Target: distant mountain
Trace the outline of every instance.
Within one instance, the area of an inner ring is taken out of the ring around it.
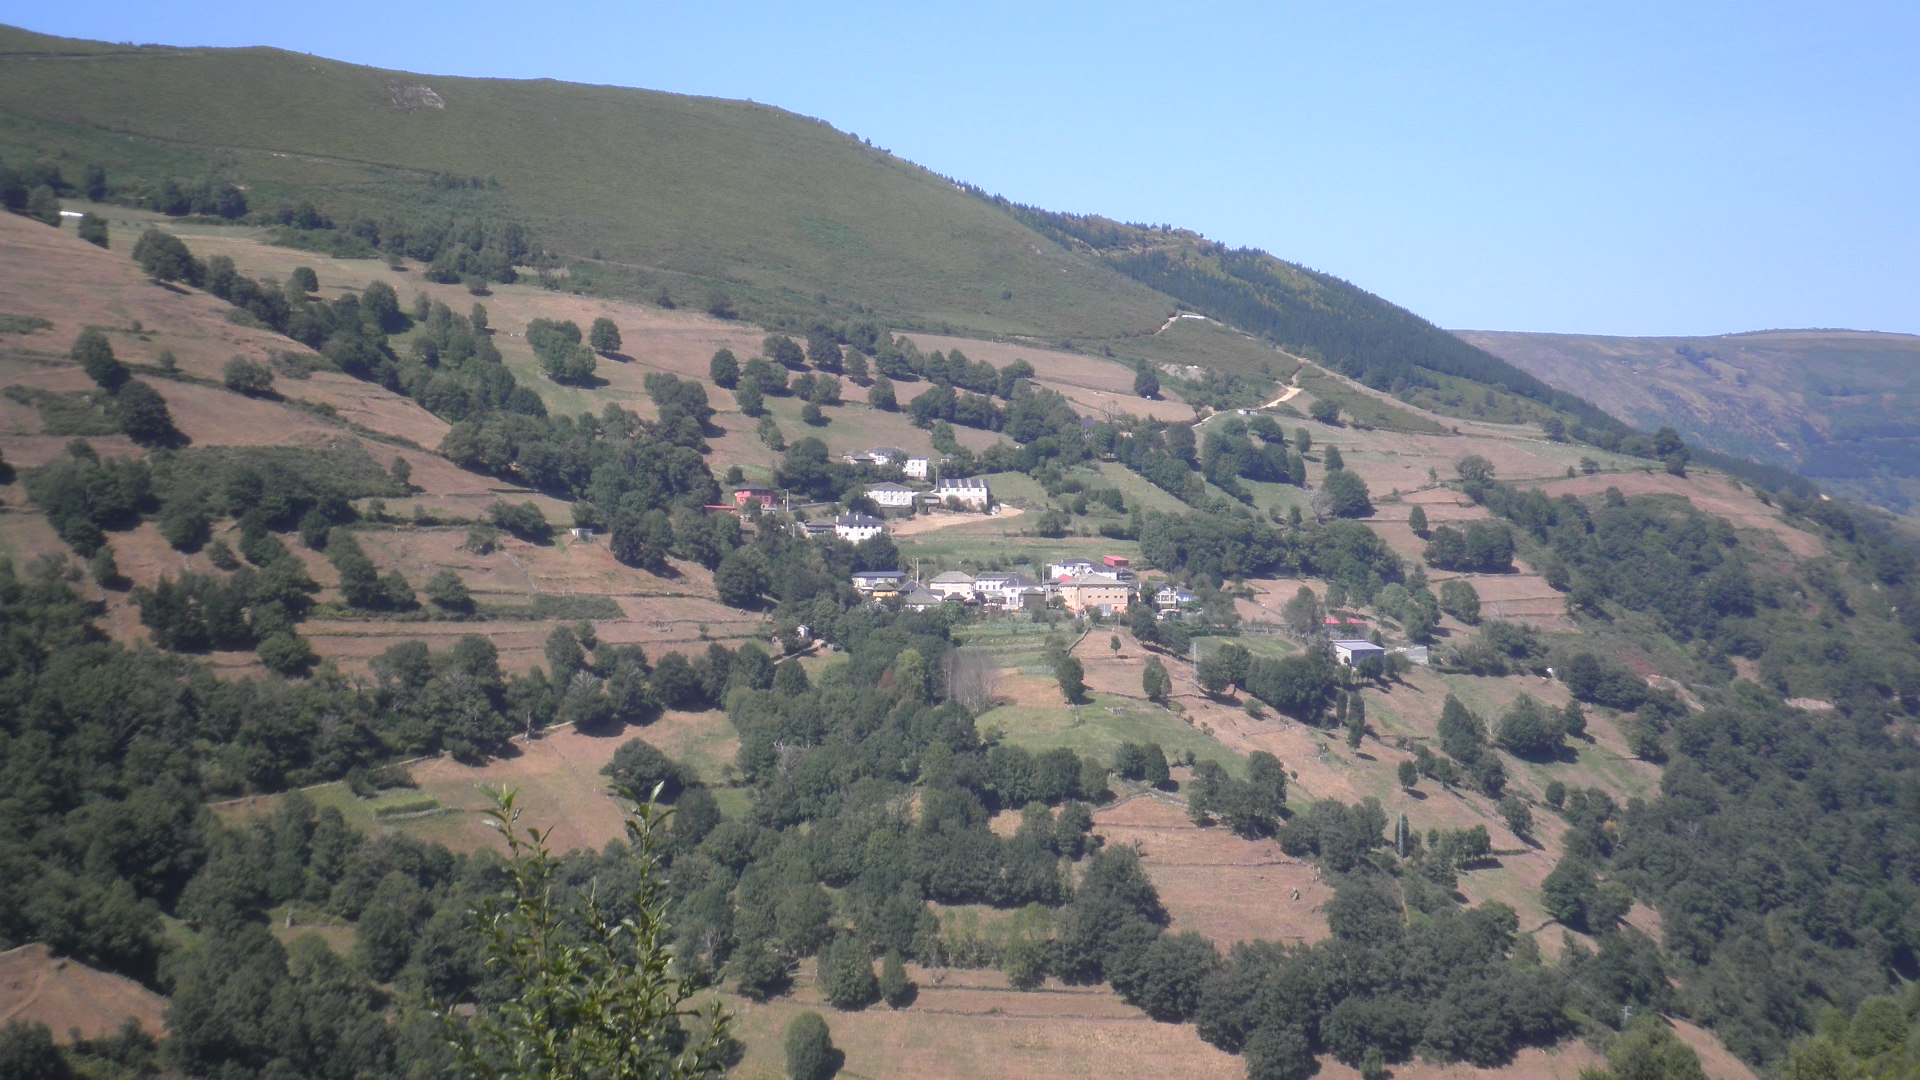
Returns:
[[[1920,336],[1840,330],[1777,330],[1717,336],[1642,338],[1462,331],[1457,336],[1642,429],[1671,425],[1687,439],[1715,449],[1794,469],[1829,490],[1907,514],[1920,507]]]

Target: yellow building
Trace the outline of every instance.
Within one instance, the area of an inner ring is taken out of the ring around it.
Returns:
[[[1117,581],[1105,576],[1082,575],[1061,583],[1058,588],[1066,610],[1078,614],[1094,609],[1108,615],[1125,611],[1134,596],[1134,583]]]

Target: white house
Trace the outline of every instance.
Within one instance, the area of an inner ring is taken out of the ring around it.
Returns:
[[[870,486],[866,491],[867,496],[871,498],[876,505],[886,508],[910,508],[918,494],[914,489],[894,483],[881,483]]]
[[[1368,657],[1384,657],[1386,651],[1383,647],[1363,639],[1335,640],[1331,642],[1337,663],[1353,668],[1358,660]]]
[[[854,543],[860,542],[885,532],[885,524],[881,519],[862,514],[843,515],[835,519],[833,524],[835,533],[840,537]]]
[[[1057,581],[1069,579],[1094,572],[1098,565],[1090,560],[1082,558],[1073,558],[1050,564],[1046,568],[1047,578]]]
[[[896,591],[904,584],[906,576],[902,571],[858,571],[851,575],[852,584],[861,592]]]
[[[906,456],[905,451],[897,447],[885,446],[871,448],[868,454],[875,464],[884,466],[901,461]]]
[[[1044,600],[1044,592],[1037,581],[1027,575],[1016,572],[997,576],[990,589],[982,583],[982,578],[976,578],[975,589],[983,602],[1007,610],[1019,610],[1022,606],[1027,593],[1039,593]]]
[[[1018,576],[1014,571],[987,571],[975,576],[973,582],[973,589],[976,595],[984,601],[991,602],[995,601],[1007,581]]]
[[[929,459],[921,457],[907,457],[901,463],[905,475],[911,478],[924,480],[928,477],[930,469]]]
[[[942,503],[951,498],[957,499],[963,504],[983,510],[990,504],[990,493],[987,481],[982,477],[959,479],[944,479],[937,481],[931,496]]]

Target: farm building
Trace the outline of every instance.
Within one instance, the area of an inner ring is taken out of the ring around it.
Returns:
[[[1383,647],[1362,639],[1336,640],[1331,642],[1336,661],[1341,665],[1351,667],[1359,660],[1368,657],[1384,657],[1386,651]]]

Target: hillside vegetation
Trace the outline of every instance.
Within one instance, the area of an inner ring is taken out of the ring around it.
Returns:
[[[0,158],[42,154],[103,165],[113,183],[193,182],[209,176],[247,186],[256,205],[306,198],[330,215],[384,218],[410,205],[460,218],[505,209],[547,247],[590,265],[580,272],[612,289],[650,297],[663,285],[683,304],[704,305],[714,285],[774,307],[869,307],[888,319],[1053,340],[1151,331],[1165,315],[1165,301],[1147,289],[1064,250],[943,179],[819,122],[765,105],[560,82],[466,79],[381,71],[272,49],[213,50],[87,45],[0,29]]]
[[[1459,337],[1508,360],[1554,386],[1581,397],[1643,429],[1670,426],[1702,446],[1793,469],[1830,491],[1910,515],[1920,502],[1920,336],[1843,331],[1783,330],[1691,338],[1634,338],[1462,331]]]
[[[1675,432],[1635,434],[1345,284],[1186,234],[1064,222],[928,183],[1012,232],[949,237],[896,263],[877,303],[795,245],[727,255],[743,280],[579,257],[517,189],[533,174],[468,176],[374,168],[336,151],[354,132],[318,135],[306,150],[230,154],[54,117],[9,114],[0,164],[0,949],[29,941],[167,996],[166,1040],[132,1030],[57,1048],[50,1029],[0,1030],[0,1054],[93,1075],[352,1080],[449,1074],[433,1012],[464,1031],[535,1000],[525,973],[488,961],[474,914],[514,873],[549,874],[555,933],[587,940],[601,916],[635,918],[673,944],[672,978],[739,1013],[738,1075],[777,1076],[781,1026],[826,1011],[848,1076],[1752,1076],[1751,1067],[1839,1054],[1894,1062],[1920,950],[1920,555],[1885,515],[1713,469]],[[803,120],[755,107],[556,85],[400,79],[266,50],[70,49],[16,35],[4,79],[26,67],[280,79],[385,132],[468,155],[476,134],[429,117],[490,95],[605,105],[582,124],[629,123],[628,111],[809,131],[824,160],[876,152]],[[854,590],[855,570],[1018,571],[1037,577],[1066,557],[1128,559],[1141,601],[1103,615],[925,609]],[[899,467],[847,460],[889,445],[986,479],[1000,512],[927,507],[857,544],[795,527],[877,509],[868,490]],[[1077,268],[1045,302],[981,331],[908,306],[1017,293],[1058,256]],[[553,863],[505,862],[479,784],[519,790]],[[1171,299],[1106,263],[1154,257],[1220,307],[1169,317]],[[656,790],[676,813],[637,863],[625,843],[623,801]],[[132,96],[75,90],[134,124],[193,126]],[[276,136],[245,102],[212,103],[215,127]],[[774,142],[734,162],[756,191],[787,157]],[[960,243],[982,277],[953,282],[930,254]],[[1330,639],[1369,637],[1391,651],[1341,665]],[[720,509],[747,482],[780,494],[775,508]],[[661,127],[656,157],[707,137]],[[687,282],[740,290],[663,305]],[[271,104],[288,123],[320,124],[305,105]]]

